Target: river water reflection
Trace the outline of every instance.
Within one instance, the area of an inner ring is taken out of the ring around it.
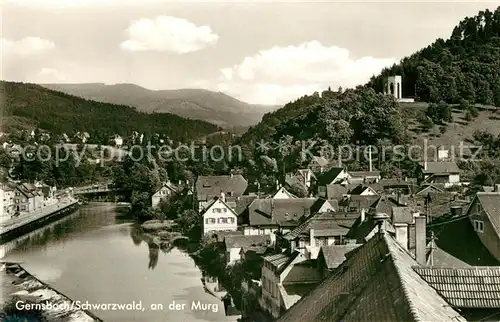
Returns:
[[[65,222],[56,225],[38,238],[32,238],[24,245],[8,254],[3,261],[19,261],[31,273],[74,300],[93,304],[110,303],[124,304],[142,302],[143,311],[107,310],[90,310],[105,321],[142,321],[146,322],[175,321],[227,321],[222,303],[204,291],[201,281],[202,274],[189,256],[177,249],[163,250],[148,245],[141,237],[131,220],[120,216],[119,208],[109,204],[92,204],[82,208]],[[176,310],[171,304],[175,301],[178,305]],[[191,309],[193,304],[199,304],[198,308]],[[151,309],[152,305],[157,306],[158,310]]]

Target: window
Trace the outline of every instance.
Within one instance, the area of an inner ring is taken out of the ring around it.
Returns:
[[[221,209],[220,208],[216,208],[216,211],[217,213],[221,213]]]
[[[212,211],[214,214],[216,212],[216,208],[213,208]]]
[[[475,231],[480,232],[484,232],[484,225],[483,221],[481,221],[475,220],[474,223]]]
[[[305,240],[301,238],[300,240],[299,238],[299,248],[304,248],[305,246]]]
[[[327,246],[327,238],[318,238],[317,241],[317,245],[320,246]]]
[[[228,223],[233,224],[235,221],[235,219],[233,218],[226,218],[228,219]]]
[[[210,224],[210,218],[208,218],[205,220],[206,224]]]
[[[227,208],[223,208],[222,210],[225,214],[227,212]]]
[[[227,223],[227,219],[225,218],[219,218],[218,221],[219,219],[219,223],[224,223],[222,224]]]

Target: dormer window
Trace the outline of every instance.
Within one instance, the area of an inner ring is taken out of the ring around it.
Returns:
[[[484,232],[484,223],[483,221],[475,220],[474,221],[474,227],[476,232],[482,232],[480,233]]]

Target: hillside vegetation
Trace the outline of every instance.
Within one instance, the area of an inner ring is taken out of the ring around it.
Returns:
[[[117,105],[92,101],[48,89],[37,85],[1,81],[0,86],[0,99],[2,103],[0,114],[2,118],[1,123],[5,130],[16,130],[40,128],[55,134],[66,133],[70,135],[80,131],[87,131],[94,139],[99,137],[98,141],[104,141],[115,133],[124,136],[130,135],[134,131],[145,133],[147,137],[154,133],[164,134],[176,141],[182,141],[194,139],[217,131],[218,127],[207,122],[195,120],[188,120],[173,114],[160,113],[148,114],[136,111],[133,107],[122,105]]]
[[[473,17],[465,17],[454,29],[448,40],[438,39],[431,45],[404,59],[398,64],[383,70],[381,74],[371,79],[368,85],[381,93],[384,89],[385,76],[398,74],[403,76],[403,95],[409,97],[415,96],[419,100],[429,102],[438,102],[443,100],[449,103],[459,103],[462,98],[472,102],[500,106],[500,7],[493,12],[486,10]]]
[[[418,99],[424,102],[446,102],[451,104],[474,103],[500,106],[500,6],[495,12],[485,11],[472,18],[466,18],[455,27],[449,40],[438,39],[435,43],[404,59],[400,63],[384,70],[365,85],[353,90],[326,91],[302,97],[278,110],[265,115],[262,121],[243,135],[241,141],[248,143],[269,138],[278,139],[286,134],[298,139],[325,139],[332,143],[366,143],[390,139],[396,125],[393,121],[404,117],[401,123],[409,130],[414,130],[422,117],[420,113],[411,113],[412,108],[422,111],[422,106],[428,107],[426,103],[409,104],[406,111],[401,113],[402,106],[388,97],[378,96],[369,91],[383,93],[386,76],[399,74],[403,76],[404,96],[413,96],[416,87]],[[464,117],[455,113],[455,122]],[[329,134],[343,137],[340,141]],[[409,139],[416,136],[411,133],[407,133]],[[460,126],[465,127],[466,120]],[[420,131],[415,132],[420,135]]]
[[[89,84],[41,84],[42,86],[76,96],[102,102],[127,105],[135,107],[140,111],[147,113],[169,113],[190,119],[203,120],[227,128],[247,126],[253,125],[259,122],[265,113],[278,108],[278,106],[253,105],[238,100],[223,93],[200,89],[158,90],[151,90],[132,84],[123,84],[107,85],[99,83],[91,83]]]

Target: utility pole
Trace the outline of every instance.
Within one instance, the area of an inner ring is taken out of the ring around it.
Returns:
[[[372,147],[370,144],[369,149],[369,172],[372,172],[373,171],[372,162]]]

